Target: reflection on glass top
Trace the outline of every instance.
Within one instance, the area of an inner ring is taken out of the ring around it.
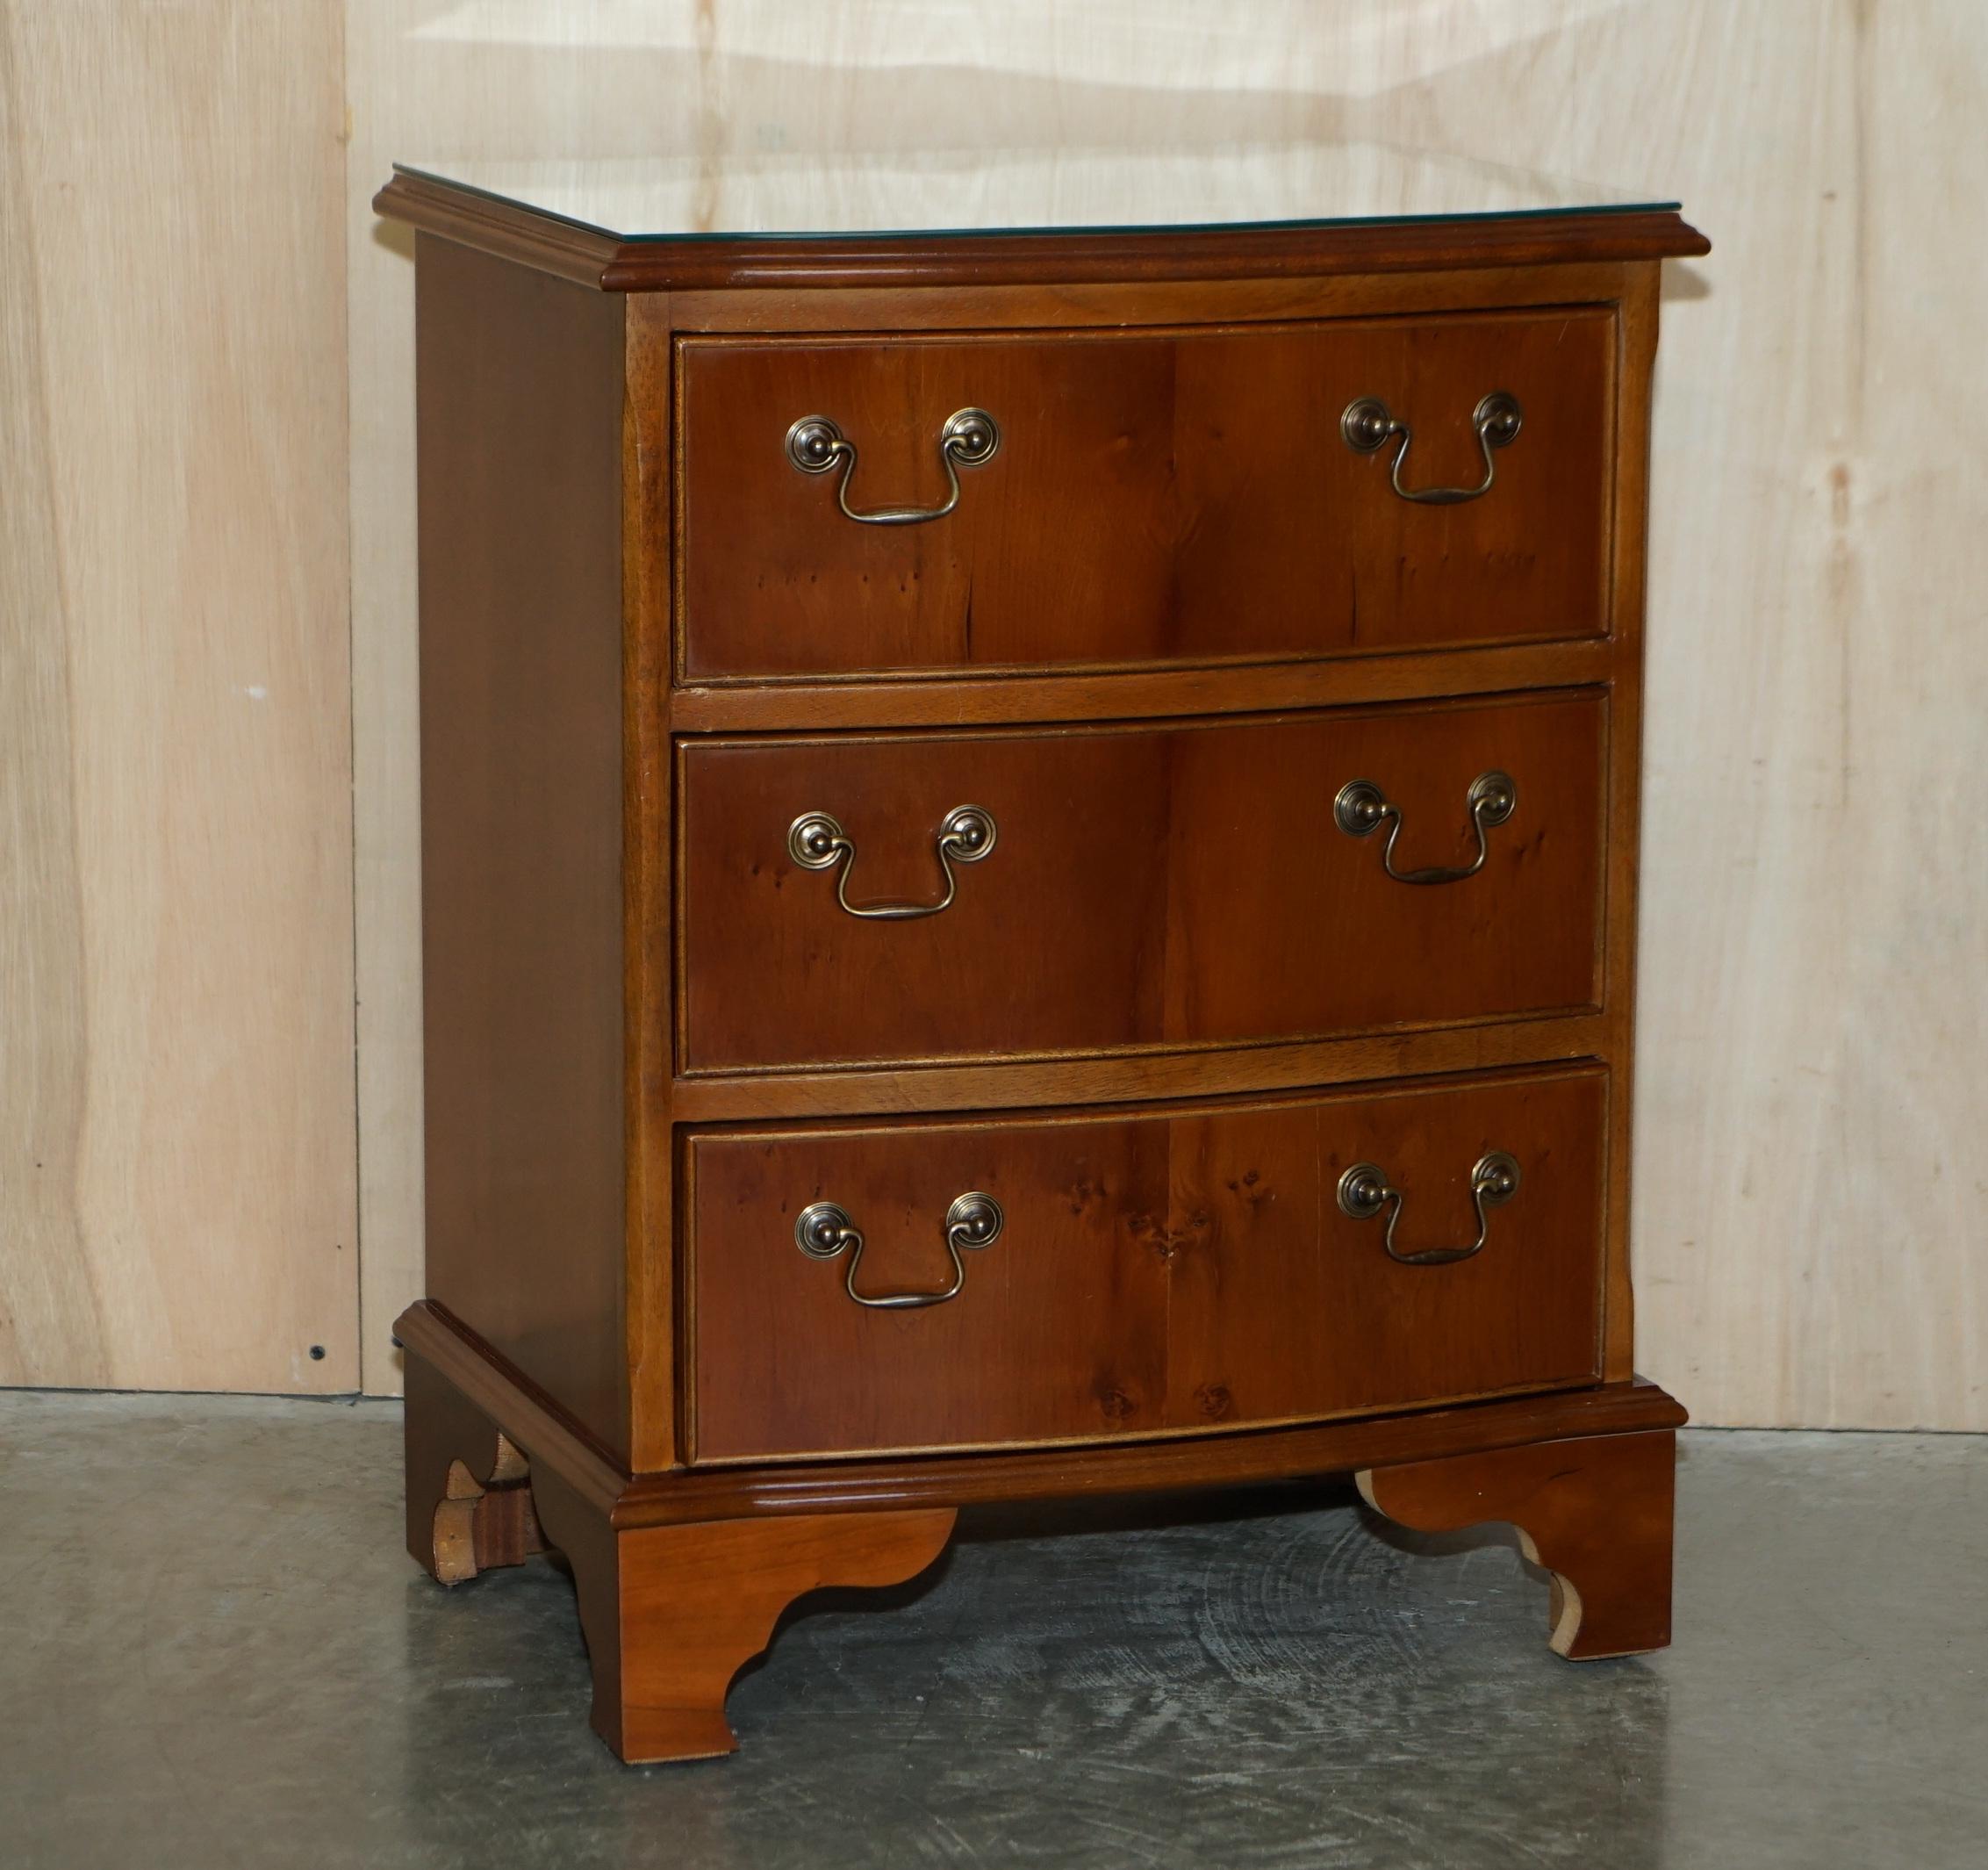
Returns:
[[[1188,149],[1082,148],[729,155],[711,162],[688,156],[445,162],[398,165],[405,173],[452,183],[621,241],[1324,226],[1350,222],[1482,218],[1675,208],[1675,201],[1499,163],[1365,143],[1331,141]]]

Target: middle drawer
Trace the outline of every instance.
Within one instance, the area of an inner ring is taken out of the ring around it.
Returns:
[[[693,1071],[1114,1053],[1305,1039],[1585,1009],[1598,1003],[1606,700],[1598,691],[1578,691],[1484,701],[1152,725],[680,743],[678,1066]]]

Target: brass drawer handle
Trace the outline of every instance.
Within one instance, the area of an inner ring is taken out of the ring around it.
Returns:
[[[836,485],[837,502],[843,515],[858,523],[886,526],[911,525],[941,518],[955,510],[962,492],[955,466],[979,466],[993,459],[1000,446],[1001,435],[994,419],[987,411],[970,406],[954,413],[944,424],[939,434],[939,455],[949,481],[950,493],[943,505],[929,508],[898,507],[858,510],[850,507],[847,496],[857,463],[857,450],[831,419],[818,414],[805,416],[792,424],[786,439],[786,454],[795,470],[812,476],[831,471],[840,461],[843,471]]]
[[[1374,453],[1397,435],[1401,444],[1393,459],[1390,478],[1394,493],[1403,500],[1420,504],[1454,505],[1477,499],[1491,490],[1496,474],[1493,450],[1506,448],[1518,437],[1523,419],[1520,404],[1506,391],[1489,393],[1476,405],[1472,419],[1483,461],[1483,478],[1478,485],[1470,488],[1437,487],[1413,489],[1403,485],[1402,474],[1412,440],[1410,426],[1393,415],[1380,398],[1362,397],[1349,404],[1341,415],[1341,433],[1346,446],[1358,454]]]
[[[1367,837],[1384,822],[1392,822],[1383,850],[1383,867],[1388,875],[1399,882],[1415,885],[1446,884],[1471,878],[1483,867],[1488,857],[1487,829],[1505,824],[1516,808],[1516,785],[1509,774],[1494,769],[1477,776],[1467,792],[1467,805],[1478,845],[1475,859],[1467,866],[1400,871],[1393,866],[1393,852],[1403,825],[1401,812],[1371,780],[1355,780],[1342,786],[1335,798],[1333,811],[1336,823],[1344,834],[1355,838]]]
[[[1391,1204],[1384,1234],[1384,1246],[1389,1256],[1400,1264],[1416,1266],[1453,1263],[1472,1257],[1484,1247],[1489,1235],[1489,1210],[1510,1202],[1518,1191],[1521,1176],[1518,1162],[1508,1153],[1494,1150],[1483,1154],[1473,1168],[1471,1183],[1478,1225],[1476,1239],[1468,1247],[1407,1253],[1396,1249],[1394,1238],[1404,1204],[1403,1192],[1390,1185],[1384,1171],[1374,1163],[1356,1163],[1343,1174],[1338,1185],[1338,1203],[1345,1214],[1356,1220],[1368,1220]]]
[[[851,916],[865,919],[908,920],[936,915],[951,906],[956,896],[958,881],[952,864],[980,862],[994,849],[998,830],[993,816],[982,808],[965,804],[947,813],[936,835],[936,850],[947,884],[943,898],[934,904],[883,903],[858,906],[849,902],[845,888],[857,849],[836,817],[819,810],[804,812],[789,826],[788,850],[792,860],[805,870],[820,871],[839,867],[836,893],[840,908]]]
[[[958,1196],[948,1208],[944,1225],[944,1236],[954,1270],[952,1281],[944,1291],[867,1295],[857,1291],[856,1279],[865,1241],[847,1211],[835,1202],[821,1201],[806,1206],[796,1219],[795,1242],[806,1256],[830,1261],[848,1250],[849,1256],[844,1285],[850,1298],[862,1306],[879,1309],[906,1309],[936,1305],[955,1298],[962,1289],[965,1272],[961,1250],[980,1251],[992,1245],[1002,1231],[1005,1213],[997,1199],[983,1191],[972,1191]]]

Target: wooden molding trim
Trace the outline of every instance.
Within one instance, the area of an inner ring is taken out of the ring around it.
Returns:
[[[549,1466],[620,1529],[780,1514],[944,1508],[997,1500],[1127,1494],[1211,1485],[1241,1485],[1345,1473],[1572,1438],[1675,1430],[1689,1420],[1681,1404],[1646,1380],[1403,1413],[1163,1441],[1003,1451],[624,1475],[547,1400],[439,1306],[422,1300],[403,1315],[397,1332],[410,1351],[430,1365],[529,1456],[535,1474]]]
[[[372,208],[383,217],[402,220],[421,232],[591,287],[600,288],[605,270],[622,244],[605,235],[530,212],[499,200],[398,172],[373,198]]]
[[[1014,1061],[902,1061],[781,1070],[692,1073],[678,1076],[673,1088],[673,1116],[678,1124],[804,1118],[1141,1102],[1179,1097],[1243,1095],[1597,1058],[1615,1061],[1613,1016],[1591,1008],[1495,1022],[1318,1039]]]
[[[1339,226],[1183,232],[1166,229],[1041,234],[963,234],[944,239],[867,236],[632,241],[621,239],[435,179],[398,172],[373,199],[374,211],[431,234],[606,291],[667,291],[726,287],[1051,284],[1107,277],[1224,278],[1657,259],[1707,254],[1711,243],[1674,212],[1624,210],[1443,221],[1349,222]]]
[[[1638,1382],[1400,1414],[1166,1441],[743,1469],[715,1469],[634,1478],[615,1510],[615,1524],[628,1527],[772,1514],[906,1509],[1009,1500],[1131,1494],[1210,1485],[1244,1485],[1342,1474],[1443,1455],[1479,1452],[1575,1436],[1591,1437],[1678,1427],[1687,1419],[1682,1406],[1654,1385]]]
[[[1058,723],[1289,710],[1571,687],[1609,682],[1617,672],[1618,647],[1607,637],[1350,658],[1095,671],[947,672],[929,677],[684,683],[667,698],[671,727],[678,731],[697,732]]]

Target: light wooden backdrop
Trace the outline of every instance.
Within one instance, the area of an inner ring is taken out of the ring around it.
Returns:
[[[418,1291],[421,1228],[410,260],[367,205],[392,159],[1041,145],[1081,124],[1086,141],[1203,147],[1339,133],[1676,194],[1718,250],[1669,276],[1657,412],[1637,1233],[1641,1362],[1711,1422],[1988,1428],[1988,814],[1981,799],[1988,612],[1988,199],[1975,146],[1988,97],[1988,9],[1967,0],[298,0],[281,10],[193,0],[169,13],[11,0],[4,65],[4,617],[5,1135],[0,1176],[0,1381],[393,1389],[390,1320]]]
[[[111,0],[0,0],[0,1383],[340,1391],[360,1380],[353,1055],[341,21],[335,4],[137,6]]]

